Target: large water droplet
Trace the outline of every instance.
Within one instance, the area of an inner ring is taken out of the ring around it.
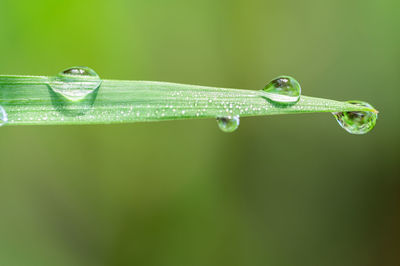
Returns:
[[[100,86],[101,82],[100,78],[95,71],[87,67],[73,67],[62,71],[49,83],[54,92],[58,93],[69,100],[74,101],[78,101],[84,99],[87,95],[92,93]]]
[[[365,134],[372,130],[375,126],[378,115],[376,112],[360,111],[351,111],[349,112],[338,112],[333,114],[340,125],[343,128],[347,131],[352,134]],[[361,101],[348,101],[348,103],[366,107],[374,109],[371,105],[365,102]]]
[[[5,110],[1,105],[0,107],[0,126],[1,126],[5,125],[8,121],[8,116]]]
[[[219,117],[217,118],[217,122],[219,127],[223,132],[230,133],[238,129],[240,123],[240,119],[239,116],[235,116],[231,117],[230,116],[228,117]]]
[[[301,87],[297,80],[289,76],[281,76],[274,79],[267,84],[263,90],[265,94],[265,97],[276,103],[281,103],[285,104],[296,103],[300,99],[301,93]]]
[[[62,71],[49,82],[51,90],[53,103],[58,110],[62,111],[66,114],[76,115],[85,113],[89,109],[96,99],[97,93],[102,81],[95,71],[87,67],[73,67]]]

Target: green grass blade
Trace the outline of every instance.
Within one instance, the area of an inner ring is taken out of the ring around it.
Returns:
[[[317,112],[370,111],[376,111],[371,109],[333,100],[302,96],[299,102],[293,105],[277,105],[264,98],[262,91],[210,87],[162,82],[103,80],[93,104],[88,110],[79,114],[72,114],[61,110],[58,101],[50,92],[50,88],[48,84],[50,77],[36,76],[0,76],[0,105],[4,107],[8,115],[9,125],[43,125],[66,124],[103,124],[154,121],[200,118],[212,118],[237,115],[241,117],[284,114],[312,113]],[[79,111],[80,106],[72,107]]]

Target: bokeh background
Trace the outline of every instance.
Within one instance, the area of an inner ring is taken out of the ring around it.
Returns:
[[[377,127],[367,135],[355,136],[343,131],[330,114],[317,114],[246,118],[237,132],[228,135],[219,131],[214,120],[198,120],[101,126],[59,126],[5,127],[0,129],[0,265],[13,266],[78,265],[172,265],[230,265],[319,265],[364,266],[400,264],[399,82],[400,66],[400,2],[396,0],[264,0],[210,0],[192,1],[170,0],[99,0],[39,1],[0,0],[0,74],[52,75],[69,66],[81,65],[93,68],[102,78],[154,80],[258,90],[277,75],[288,74],[299,80],[305,95],[342,100],[358,99],[368,101],[380,111]]]

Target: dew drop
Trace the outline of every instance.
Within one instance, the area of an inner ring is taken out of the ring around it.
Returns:
[[[101,80],[95,71],[87,67],[74,67],[61,71],[50,83],[52,90],[72,101],[78,101],[83,99],[89,94],[94,92],[101,84]]]
[[[239,116],[235,116],[231,117],[230,116],[226,117],[218,117],[217,120],[218,125],[220,129],[224,132],[229,133],[233,132],[238,129],[240,123],[240,119]]]
[[[93,70],[87,67],[72,67],[62,71],[49,82],[53,103],[58,110],[62,111],[66,114],[77,115],[85,113],[93,104],[96,98],[98,90],[102,82],[98,74]]]
[[[288,104],[295,103],[300,99],[301,93],[301,87],[297,80],[289,76],[279,76],[268,83],[263,90],[265,94],[265,97],[276,103]]]
[[[0,108],[0,127],[5,125],[8,121],[8,116],[5,110],[1,105]]]
[[[359,134],[357,135],[365,134],[372,130],[376,123],[377,117],[378,119],[378,114],[374,112],[362,111],[351,111],[349,112],[337,112],[333,114],[336,119],[341,127],[347,131],[352,134]],[[361,101],[347,101],[347,103],[357,105],[374,109],[371,105],[365,102]]]

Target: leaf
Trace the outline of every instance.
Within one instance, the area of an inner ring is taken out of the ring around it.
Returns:
[[[332,100],[303,96],[298,103],[291,105],[284,105],[276,104],[266,99],[262,91],[210,87],[162,82],[103,80],[91,103],[85,100],[81,102],[66,102],[53,93],[49,84],[51,77],[39,76],[0,76],[0,105],[4,107],[8,115],[9,125],[43,125],[66,124],[102,124],[155,121],[200,118],[208,118],[225,117],[237,115],[241,117],[284,114],[293,114],[323,112],[366,111],[376,112],[376,110]]]

